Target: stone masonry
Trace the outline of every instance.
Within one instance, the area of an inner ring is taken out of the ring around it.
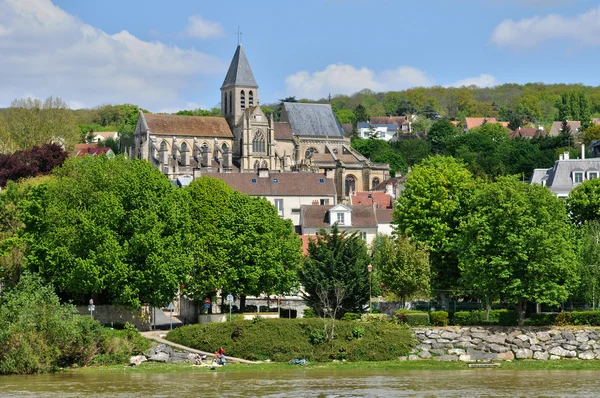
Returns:
[[[568,359],[575,360],[587,360],[600,359],[600,328],[587,328],[575,329],[561,328],[471,327],[447,327],[443,328],[426,328],[414,329],[417,344],[407,359],[411,360],[430,359],[446,361],[478,361],[523,359],[550,360]]]

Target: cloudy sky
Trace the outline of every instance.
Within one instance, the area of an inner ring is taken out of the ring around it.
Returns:
[[[350,94],[367,87],[375,91],[400,90],[417,86],[494,85],[511,82],[578,82],[590,85],[600,84],[600,5],[594,0],[389,0],[215,1],[183,0],[168,2],[161,0],[0,0],[0,107],[8,106],[14,98],[60,96],[74,108],[89,107],[109,103],[135,103],[154,112],[217,106],[220,97],[219,89],[237,44],[237,29],[240,24],[243,45],[259,85],[261,102],[269,103],[289,95],[317,99],[332,94]]]

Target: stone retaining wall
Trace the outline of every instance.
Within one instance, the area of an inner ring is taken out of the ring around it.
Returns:
[[[96,305],[95,310],[93,314],[93,318],[106,325],[117,324],[123,325],[128,322],[134,325],[138,330],[143,331],[151,330],[151,320],[150,307],[144,306],[139,310],[128,310],[121,306],[103,305]],[[82,315],[89,316],[88,306],[76,306],[78,312]]]
[[[531,359],[542,360],[574,359],[587,360],[600,359],[600,329],[592,328],[573,329],[561,328],[510,328],[492,327],[488,328],[480,327],[447,327],[440,328],[414,329],[417,345],[406,359],[411,360],[428,359],[452,361],[465,361]]]

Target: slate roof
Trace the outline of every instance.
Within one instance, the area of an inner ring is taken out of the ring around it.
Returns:
[[[174,135],[187,136],[217,137],[226,138],[234,138],[229,126],[225,119],[221,117],[195,116],[166,115],[158,114],[140,114],[145,120],[149,130],[154,135],[161,135],[176,136]]]
[[[268,178],[260,178],[256,173],[204,173],[201,175],[211,177],[222,180],[233,189],[251,196],[336,196],[336,190],[334,180],[326,178],[322,173],[271,173]]]
[[[329,210],[336,205],[306,205],[301,207],[301,220],[302,228],[320,228],[329,229],[331,226],[329,220]],[[358,206],[346,206],[352,210],[351,212],[352,225],[348,225],[340,226],[340,229],[351,228],[376,228],[378,224],[375,214],[375,210],[370,206],[356,205]]]
[[[237,48],[224,81],[221,88],[224,88],[232,86],[241,86],[255,88],[259,88],[254,77],[248,61],[240,43]]]
[[[487,123],[497,123],[497,119],[495,118],[489,118],[482,117],[478,118],[466,118],[465,120],[466,128],[469,130],[473,128],[478,127],[482,125],[487,119]]]
[[[293,133],[289,122],[274,122],[274,134],[275,140],[280,141],[293,141]]]
[[[555,121],[553,123],[549,133],[550,136],[557,136],[560,134],[562,127],[562,121]],[[579,121],[567,121],[568,124],[571,128],[571,132],[573,133],[577,132],[580,128],[581,126],[581,122]]]
[[[330,105],[328,104],[316,104],[296,103],[284,102],[285,115],[284,116],[290,124],[293,134],[297,136],[312,136],[345,137],[344,133]]]
[[[577,185],[573,181],[573,171],[579,171],[586,172],[591,171],[600,172],[600,158],[593,158],[589,159],[580,159],[558,160],[552,168],[546,169],[535,169],[531,179],[531,183],[541,184],[544,179],[548,188],[554,192],[562,192],[567,193]],[[587,177],[584,174],[584,179]]]

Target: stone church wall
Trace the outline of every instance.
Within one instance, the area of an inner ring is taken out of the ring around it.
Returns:
[[[417,342],[416,346],[408,357],[403,359],[413,360],[430,359],[446,361],[466,361],[528,359],[543,360],[558,360],[562,359],[579,360],[587,360],[600,359],[600,328],[565,328],[531,327],[527,328],[505,327],[447,327],[445,328],[430,328],[414,329]]]

